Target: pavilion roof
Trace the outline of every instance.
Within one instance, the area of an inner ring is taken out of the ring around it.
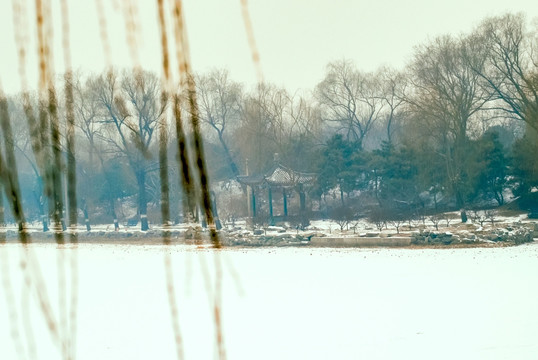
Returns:
[[[312,184],[316,178],[316,174],[299,172],[286,167],[280,164],[276,164],[268,171],[264,174],[259,175],[259,174],[248,176],[239,176],[238,181],[244,184],[252,186],[266,184],[270,186],[291,187],[302,185]]]

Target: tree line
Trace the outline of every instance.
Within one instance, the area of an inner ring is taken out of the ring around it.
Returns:
[[[504,203],[507,190],[511,190],[514,195],[529,198],[537,186],[538,74],[538,32],[527,30],[524,15],[507,15],[486,19],[470,34],[459,36],[442,36],[417,47],[411,62],[403,72],[393,72],[384,68],[373,74],[363,74],[346,61],[330,64],[326,77],[318,86],[315,92],[325,119],[336,123],[339,131],[329,139],[321,157],[319,193],[323,194],[337,185],[344,205],[344,193],[360,190],[369,192],[381,208],[396,216],[409,211],[431,207],[436,211],[439,205],[460,209],[473,207],[492,199],[500,206]],[[374,124],[385,131],[385,136],[376,137]],[[528,205],[536,207],[536,199]]]
[[[404,70],[382,67],[373,72],[360,71],[352,61],[342,60],[328,64],[323,79],[310,91],[292,93],[271,83],[261,83],[250,89],[232,79],[225,69],[194,75],[197,107],[189,106],[190,96],[180,88],[173,94],[163,93],[161,79],[150,71],[110,69],[100,74],[75,74],[60,80],[70,84],[75,125],[78,210],[88,225],[93,222],[118,224],[119,218],[140,219],[143,229],[148,229],[147,221],[161,222],[158,206],[161,200],[161,178],[164,173],[170,180],[170,203],[174,221],[197,216],[196,209],[183,194],[181,178],[188,169],[178,170],[178,166],[162,167],[158,157],[165,152],[170,160],[182,156],[181,146],[195,146],[186,140],[191,129],[174,127],[169,119],[192,116],[192,109],[196,109],[202,125],[210,180],[214,182],[234,180],[238,175],[260,173],[272,166],[275,152],[283,164],[298,171],[318,173],[317,182],[310,190],[311,197],[318,200],[327,214],[347,207],[355,215],[363,203],[394,216],[411,212],[471,208],[487,200],[503,205],[507,193],[531,199],[538,183],[538,31],[530,30],[522,14],[508,14],[486,19],[469,34],[437,37],[415,48],[412,59]],[[32,148],[49,144],[35,141],[45,136],[26,124],[28,116],[38,119],[54,114],[59,117],[60,151],[67,164],[68,149],[66,115],[67,104],[58,103],[58,109],[51,109],[36,95],[25,93],[9,97],[6,104],[14,134],[13,141],[24,203],[29,219],[42,219],[44,231],[50,211],[45,178],[50,171],[46,167],[65,166],[38,161]],[[125,201],[138,210],[135,214],[121,214]],[[157,139],[159,130],[166,132],[164,149]]]

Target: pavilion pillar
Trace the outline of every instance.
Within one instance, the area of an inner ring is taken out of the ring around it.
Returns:
[[[288,211],[287,200],[286,191],[287,190],[283,189],[283,205],[284,217],[287,217],[288,215]]]
[[[304,192],[302,191],[299,192],[300,202],[300,211],[303,215],[306,210],[306,197]]]
[[[269,209],[269,213],[271,220],[273,217],[273,212],[272,195],[272,190],[270,186],[268,189],[268,195]]]
[[[273,226],[275,225],[273,214],[273,209],[272,194],[272,190],[270,186],[268,188],[268,195],[269,209],[269,213],[270,225]]]
[[[256,198],[255,193],[253,188],[252,191],[251,203],[252,209],[252,216],[253,218],[256,217]]]

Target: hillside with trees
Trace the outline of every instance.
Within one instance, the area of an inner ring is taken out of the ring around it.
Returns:
[[[342,60],[329,63],[324,76],[312,91],[298,93],[265,82],[250,89],[234,80],[225,68],[194,76],[198,102],[197,109],[202,126],[209,176],[216,191],[234,182],[239,175],[261,173],[272,167],[276,153],[281,163],[297,171],[317,174],[316,184],[309,191],[309,197],[316,205],[311,217],[330,217],[345,210],[354,217],[380,214],[388,218],[407,218],[424,216],[450,210],[466,210],[500,206],[516,198],[521,209],[535,214],[538,209],[538,33],[520,13],[486,19],[469,34],[437,37],[415,48],[407,68],[399,70],[383,67],[374,72],[362,72],[352,61]],[[177,222],[185,218],[184,199],[180,177],[176,165],[163,169],[159,159],[158,131],[165,131],[170,142],[163,148],[171,162],[179,156],[175,139],[180,133],[173,127],[173,115],[189,118],[192,114],[187,91],[165,92],[157,75],[146,71],[114,70],[99,74],[77,73],[58,82],[57,89],[72,89],[72,104],[59,103],[57,109],[49,108],[36,93],[10,95],[5,102],[3,119],[9,118],[11,130],[13,143],[23,203],[28,221],[42,221],[46,231],[46,219],[59,210],[50,204],[50,193],[61,190],[47,188],[43,180],[50,172],[46,166],[67,166],[70,154],[67,134],[70,105],[74,119],[75,129],[78,212],[90,223],[116,223],[139,219],[142,231],[148,229],[148,222],[162,223],[160,211],[161,189],[159,171],[169,174],[171,220]],[[46,134],[36,134],[36,124],[48,117],[58,117],[61,149],[52,149]],[[46,164],[38,158],[45,151],[61,154],[60,163]],[[246,206],[237,210],[237,216],[246,216]],[[181,129],[188,135],[192,128]],[[14,219],[7,210],[7,219]]]

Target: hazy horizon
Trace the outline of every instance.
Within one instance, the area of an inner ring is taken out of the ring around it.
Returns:
[[[360,70],[373,71],[383,65],[401,69],[412,57],[413,47],[439,35],[449,34],[456,35],[469,32],[485,18],[509,12],[524,12],[529,20],[538,18],[538,5],[530,0],[516,0],[508,3],[500,0],[467,2],[461,0],[432,3],[424,0],[400,2],[387,0],[374,3],[359,1],[298,0],[293,2],[282,0],[267,1],[251,0],[248,4],[265,80],[292,91],[313,88],[323,77],[328,62],[345,58],[354,62]],[[229,69],[232,78],[249,86],[257,82],[256,70],[252,61],[242,16],[240,1],[184,1],[187,30],[190,43],[193,69],[200,73],[215,68]],[[72,69],[87,72],[100,72],[107,66],[99,33],[95,2],[69,2]],[[161,54],[158,34],[156,6],[154,2],[135,2],[137,6],[138,62],[143,68],[161,74]],[[2,46],[5,50],[0,65],[0,81],[5,92],[12,93],[20,91],[19,62],[15,45],[12,2],[1,2],[0,7],[1,21],[0,26]],[[125,24],[120,0],[109,3],[104,2],[112,65],[123,68],[135,65],[126,44]],[[36,34],[33,3],[20,1],[28,11],[26,34],[18,34],[26,37],[26,71],[30,88],[37,88]],[[54,48],[54,68],[56,73],[64,73],[59,2],[52,2]]]

